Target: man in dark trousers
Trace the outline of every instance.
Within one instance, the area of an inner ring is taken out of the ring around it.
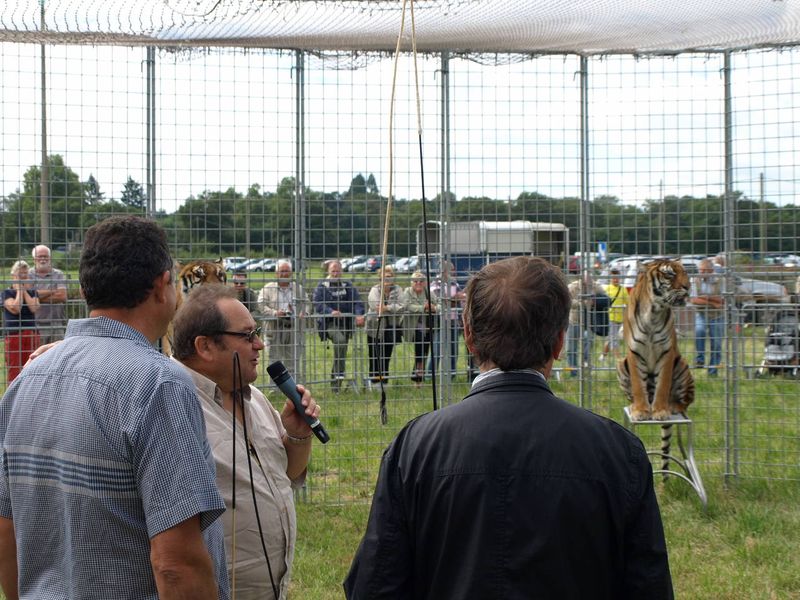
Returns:
[[[319,282],[314,294],[313,301],[316,312],[322,315],[317,322],[319,335],[322,340],[329,340],[333,343],[334,357],[331,373],[331,385],[333,391],[339,391],[342,382],[345,378],[345,369],[349,340],[354,334],[354,326],[363,327],[365,321],[363,304],[358,291],[352,283],[341,279],[342,268],[339,260],[332,260],[327,263],[327,278]]]
[[[652,468],[640,440],[618,424],[555,397],[546,381],[563,348],[571,297],[560,271],[540,258],[518,257],[486,265],[467,285],[464,318],[465,341],[481,370],[465,400],[415,419],[402,430],[384,454],[367,528],[344,585],[348,599],[410,598],[416,599],[619,599],[624,598],[671,599],[673,595],[665,538],[653,486]]]

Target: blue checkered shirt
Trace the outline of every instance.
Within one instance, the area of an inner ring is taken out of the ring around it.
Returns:
[[[158,597],[150,560],[150,538],[198,514],[205,541],[215,566],[221,599],[229,597],[221,519],[225,505],[215,483],[215,468],[193,382],[178,364],[157,352],[141,333],[115,320],[99,317],[70,321],[65,341],[29,365],[0,400],[0,516],[13,519],[17,542],[20,598],[51,599],[59,598],[154,599]]]

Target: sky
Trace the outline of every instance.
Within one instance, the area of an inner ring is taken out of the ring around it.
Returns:
[[[296,169],[296,86],[298,75],[294,53],[216,50],[157,54],[157,204],[169,213],[190,195],[233,187],[244,194],[254,182],[269,192]],[[674,58],[597,57],[589,59],[589,136],[590,198],[609,194],[635,204],[664,195],[718,195],[724,191],[724,92],[721,55],[685,55]],[[556,197],[581,195],[579,58],[568,54],[488,67],[459,57],[449,63],[450,189],[455,195],[514,199],[524,190]],[[320,191],[345,191],[356,173],[374,174],[381,192],[399,198],[421,198],[423,172],[426,198],[442,191],[442,65],[438,56],[420,57],[418,77],[423,157],[420,161],[414,64],[405,54],[397,64],[395,98],[392,104],[393,59],[376,57],[356,70],[334,68],[334,63],[310,57],[305,64],[305,168],[307,186]],[[48,154],[60,154],[83,181],[93,174],[107,198],[118,198],[128,175],[145,185],[145,48],[49,46],[47,50]],[[733,54],[733,106],[734,188],[758,199],[760,173],[764,173],[767,200],[780,204],[794,203],[800,181],[800,50]],[[0,42],[0,196],[16,191],[27,168],[40,162],[40,46]]]

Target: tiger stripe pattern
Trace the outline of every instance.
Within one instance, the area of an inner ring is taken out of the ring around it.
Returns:
[[[199,285],[211,283],[226,284],[227,278],[222,259],[216,261],[195,260],[183,265],[175,263],[178,270],[175,283],[176,287],[176,308],[179,308],[192,289]],[[170,322],[166,336],[161,338],[161,351],[169,356],[173,353],[171,347],[172,333],[172,326]]]
[[[679,353],[672,307],[684,305],[689,294],[689,278],[681,264],[677,261],[657,260],[648,264],[643,272],[639,274],[635,285],[630,294],[629,301],[623,319],[623,331],[628,353],[618,364],[617,372],[620,386],[631,403],[631,419],[638,420],[652,418],[658,420],[666,419],[672,414],[685,414],[687,406],[694,401],[694,381],[687,363]]]
[[[177,279],[178,284],[177,305],[179,308],[184,299],[195,286],[208,283],[218,283],[225,284],[227,280],[227,276],[224,267],[222,259],[213,262],[211,261],[195,260],[184,265],[176,264],[179,268]]]
[[[679,351],[672,307],[684,305],[689,294],[689,277],[678,261],[658,260],[648,264],[637,280],[629,296],[629,302],[623,317],[623,334],[628,349],[626,355],[617,366],[618,379],[623,392],[631,403],[630,415],[633,421],[646,419],[665,420],[672,414],[686,414],[687,407],[695,400],[694,380],[687,363]],[[662,470],[668,468],[672,429],[672,424],[663,424],[661,435]]]

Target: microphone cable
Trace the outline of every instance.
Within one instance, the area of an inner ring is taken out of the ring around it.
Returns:
[[[236,421],[235,416],[237,403],[241,401],[242,413],[242,425],[247,461],[252,499],[261,544],[264,555],[271,587],[276,600],[280,598],[273,574],[264,537],[258,506],[253,474],[251,452],[256,452],[248,436],[246,421],[246,414],[244,410],[244,385],[238,352],[233,352],[233,393],[234,407],[233,411],[234,417],[234,432],[233,436],[234,442],[233,446],[234,450],[234,493],[232,503],[235,519],[235,488],[236,472],[235,453]],[[235,525],[234,527],[233,538],[234,542],[233,553],[235,559]],[[235,562],[232,562],[232,572],[235,573]],[[259,465],[263,473],[263,467],[259,459]],[[235,576],[231,579],[235,584]]]

